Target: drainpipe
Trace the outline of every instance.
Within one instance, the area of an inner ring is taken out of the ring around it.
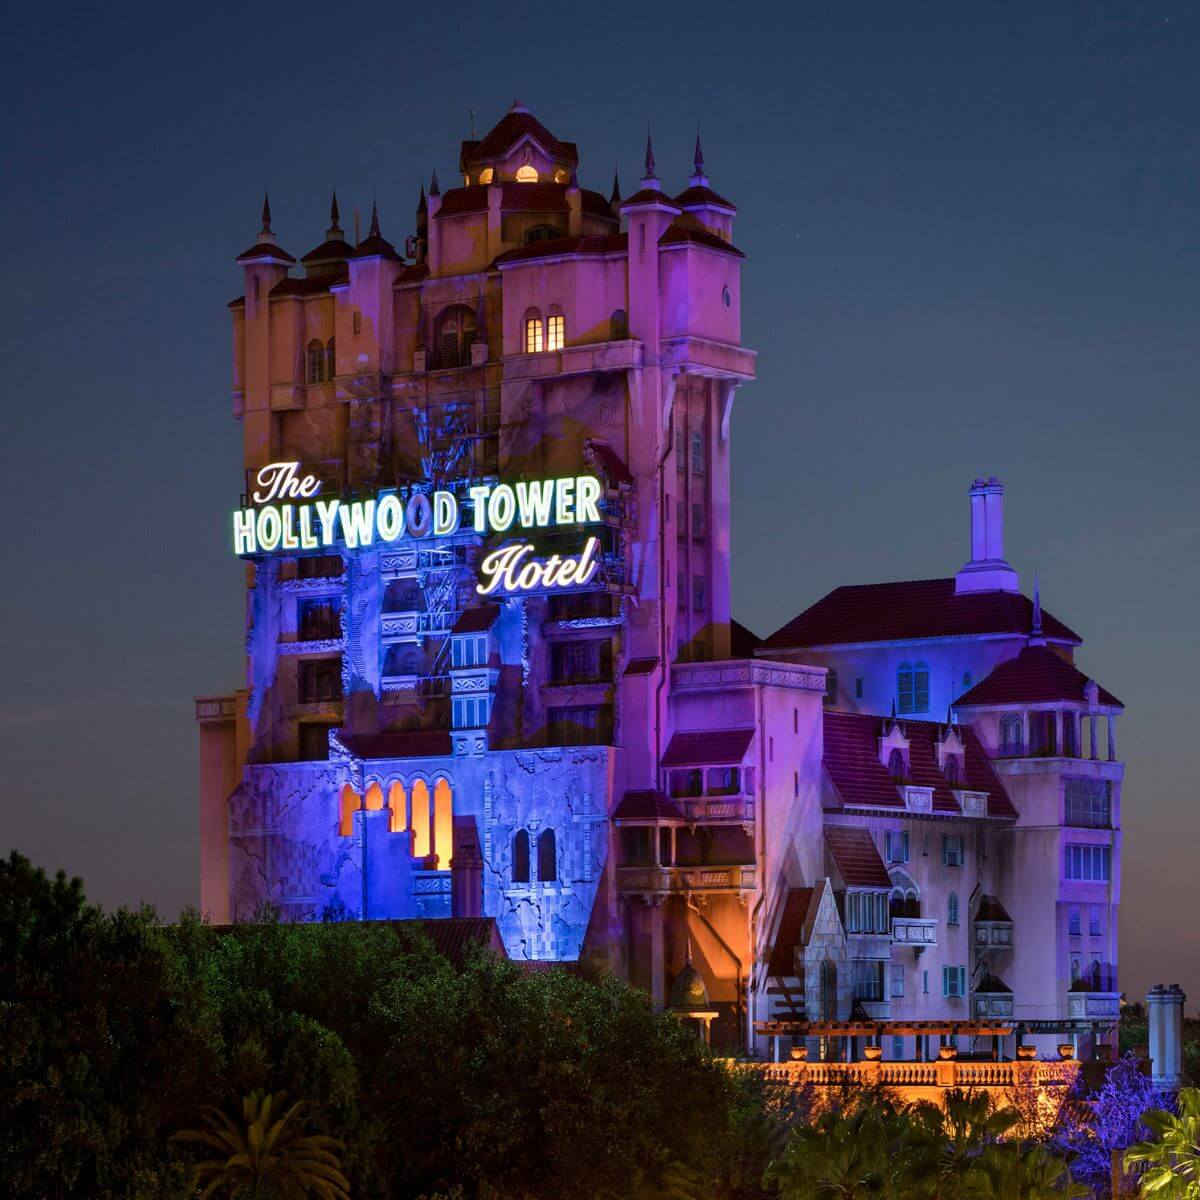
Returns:
[[[767,814],[765,800],[766,776],[766,735],[763,728],[763,699],[761,689],[755,689],[755,726],[758,733],[758,767],[754,800],[756,820],[756,858],[760,883],[758,897],[748,916],[748,933],[751,962],[751,969],[747,984],[746,1008],[747,1012],[746,1047],[750,1048],[753,1043],[751,1024],[753,1019],[752,989],[754,985],[756,941],[755,936],[760,910],[766,901],[765,854]]]
[[[673,425],[669,419],[667,426],[665,444],[655,466],[658,485],[658,546],[659,589],[661,668],[658,682],[655,689],[655,749],[654,760],[656,781],[661,783],[660,765],[662,753],[661,739],[662,733],[661,706],[662,692],[668,678],[670,649],[667,640],[667,616],[665,560],[666,556],[665,503],[665,463],[673,447]],[[659,410],[657,401],[653,408],[656,421]],[[662,384],[661,369],[659,369],[659,384],[661,390]]]

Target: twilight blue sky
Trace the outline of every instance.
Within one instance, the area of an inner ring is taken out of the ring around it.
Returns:
[[[229,299],[241,291],[233,256],[251,242],[266,179],[282,244],[298,256],[320,241],[334,179],[346,214],[377,192],[385,235],[403,243],[422,170],[452,181],[471,107],[484,131],[518,94],[560,136],[579,142],[583,182],[607,188],[615,158],[633,184],[648,123],[666,186],[683,186],[698,120],[714,187],[740,205],[735,239],[744,250],[744,341],[759,350],[759,382],[740,391],[735,412],[735,598],[739,618],[765,634],[837,584],[952,574],[966,555],[967,484],[981,472],[1006,482],[1009,556],[1028,583],[1039,570],[1045,604],[1085,636],[1080,665],[1127,701],[1119,748],[1127,763],[1121,982],[1134,997],[1154,980],[1179,980],[1200,1003],[1195,759],[1200,510],[1195,479],[1200,253],[1200,13],[1188,3],[1096,4],[829,3],[644,5],[574,6],[319,4],[25,6],[0,51],[0,226],[7,237],[2,298],[6,586],[0,592],[0,845],[80,874],[105,904],[150,900],[168,915],[197,896],[197,766],[190,697],[239,682],[242,571],[226,550],[227,515],[239,491],[239,436],[229,405]]]

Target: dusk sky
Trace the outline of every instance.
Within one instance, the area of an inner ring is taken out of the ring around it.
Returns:
[[[5,558],[0,846],[79,875],[104,905],[150,901],[168,918],[198,898],[198,738],[191,699],[243,684],[243,570],[227,544],[241,479],[240,429],[231,416],[229,300],[242,291],[234,256],[254,241],[266,181],[281,245],[298,257],[322,240],[335,181],[346,227],[377,193],[383,233],[400,247],[411,231],[421,173],[455,181],[459,140],[493,125],[518,95],[557,136],[579,143],[582,183],[608,190],[616,160],[627,192],[637,183],[648,125],[665,187],[685,186],[698,121],[713,187],[739,205],[734,238],[743,251],[743,343],[758,350],[758,381],[739,390],[733,419],[735,613],[764,636],[838,584],[953,575],[968,554],[966,489],[977,474],[998,474],[1007,488],[1008,555],[1029,590],[1038,572],[1045,606],[1085,637],[1077,662],[1127,704],[1117,741],[1126,762],[1120,984],[1133,1000],[1155,981],[1178,981],[1200,1005],[1197,788],[1200,520],[1195,458],[1200,445],[1200,11],[1184,2],[1104,5],[876,3],[590,6],[308,4],[29,6],[10,22],[3,52],[3,218],[8,264],[3,292]]]

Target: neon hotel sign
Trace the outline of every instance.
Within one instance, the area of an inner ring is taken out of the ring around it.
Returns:
[[[346,501],[336,497],[318,499],[321,483],[314,475],[302,474],[298,461],[267,464],[256,473],[251,507],[241,508],[233,514],[234,552],[240,556],[319,550],[343,543],[347,549],[393,545],[401,540],[450,536],[460,529],[460,500],[452,490],[400,493],[389,489],[370,499]],[[470,486],[465,491],[473,505],[473,530],[481,535],[504,534],[514,529],[527,530],[600,523],[601,484],[594,476],[585,475],[545,480]],[[598,569],[599,539],[590,535],[578,556],[551,555],[536,561],[533,545],[519,540],[489,552],[481,561],[478,594],[531,591],[587,584]]]

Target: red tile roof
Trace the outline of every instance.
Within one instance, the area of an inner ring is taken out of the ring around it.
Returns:
[[[619,207],[623,210],[630,207],[649,204],[657,204],[669,209],[680,211],[679,206],[664,191],[645,188],[636,192],[621,202]]]
[[[768,965],[768,976],[787,977],[796,975],[794,952],[800,944],[805,920],[813,893],[813,888],[793,888],[788,891]]]
[[[573,255],[591,256],[627,252],[628,234],[589,235],[541,240],[497,255],[495,264],[503,264],[517,261]]]
[[[471,165],[501,158],[527,134],[536,141],[550,157],[574,165],[579,164],[576,143],[560,141],[530,112],[509,112],[479,141],[466,140],[461,143],[460,168],[464,170]]]
[[[292,296],[303,297],[330,292],[330,287],[346,283],[348,279],[348,273],[343,270],[336,272],[309,277],[298,277],[286,276],[269,291],[269,298]]]
[[[268,242],[259,242],[237,256],[236,261],[240,262],[251,259],[270,257],[289,264],[295,263],[296,259],[276,244]]]
[[[741,763],[754,736],[754,728],[674,733],[662,759],[662,767],[672,767],[715,765],[735,765]]]
[[[745,257],[743,252],[719,236],[704,229],[680,225],[672,225],[659,239],[660,246],[683,244],[696,244],[741,258]]]
[[[1023,595],[1000,592],[956,594],[954,578],[838,587],[767,638],[763,646],[777,649],[863,642],[885,642],[989,634],[1028,634],[1032,626],[1032,602]],[[1043,609],[1043,627],[1047,638],[1079,644],[1079,636]]]
[[[436,216],[443,216],[486,211],[488,207],[488,185],[472,185],[447,190],[442,196],[442,201]]]
[[[585,443],[585,458],[600,469],[613,483],[632,484],[633,478],[628,467],[609,442],[599,439],[588,439]]]
[[[507,955],[494,918],[490,917],[451,917],[436,919],[416,919],[391,922],[397,930],[417,929],[431,940],[436,950],[456,967],[461,968],[475,949],[488,949],[505,959]]]
[[[340,238],[333,238],[322,243],[306,254],[300,260],[302,264],[333,260],[343,260],[352,256],[354,249],[349,243]]]
[[[619,220],[608,198],[601,193],[588,189],[581,189],[581,209],[582,213],[593,216],[603,217],[615,223]]]
[[[502,184],[502,209],[506,211],[569,212],[569,207],[566,197],[567,185],[550,182],[527,183],[512,181],[507,181]]]
[[[350,735],[340,735],[339,740],[353,756],[362,760],[437,757],[448,756],[452,750],[450,732],[440,730]]]
[[[465,609],[460,615],[452,629],[452,634],[466,634],[486,632],[491,629],[499,613],[499,606],[495,604],[484,604]]]
[[[613,819],[619,821],[683,820],[684,814],[679,805],[657,789],[627,790],[613,813]]]
[[[353,258],[380,257],[399,261],[403,261],[402,256],[398,254],[393,245],[380,235],[370,235],[359,242],[353,253]]]
[[[674,198],[677,205],[685,209],[704,206],[723,208],[736,213],[736,207],[729,201],[719,195],[709,187],[703,186],[691,186]]]
[[[827,711],[823,715],[825,772],[843,806],[868,806],[904,810],[906,805],[898,783],[892,779],[879,757],[878,740],[884,724],[880,717],[868,714]],[[936,746],[946,726],[932,722],[901,720],[901,727],[910,741],[907,784],[933,789],[933,812],[955,815],[962,812],[938,763]],[[988,817],[1015,818],[1017,813],[970,725],[957,725],[953,727],[964,745],[963,790],[986,792]]]
[[[761,639],[749,629],[736,620],[730,620],[730,645],[732,658],[748,658],[753,656],[754,652],[761,644]]]
[[[651,674],[658,666],[660,659],[656,656],[630,659],[623,672],[624,676]]]
[[[1085,702],[1085,688],[1089,678],[1048,646],[1027,646],[1015,657],[1000,664],[985,678],[955,701],[955,706],[988,705],[1058,701]],[[1109,706],[1123,707],[1119,699],[1103,688],[1098,688],[1098,703]]]
[[[859,827],[826,825],[824,830],[825,838],[840,874],[847,887],[858,888],[891,889],[892,883],[869,829]]]

